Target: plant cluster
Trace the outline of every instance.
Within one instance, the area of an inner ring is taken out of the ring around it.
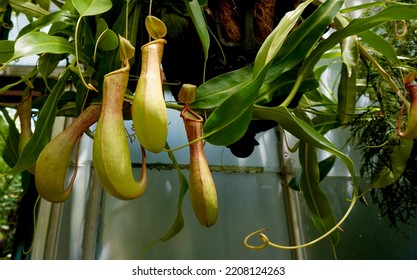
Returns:
[[[381,217],[386,217],[390,225],[401,230],[401,224],[411,224],[416,217],[416,198],[414,194],[417,186],[414,179],[416,169],[416,141],[412,138],[407,140],[402,137],[401,130],[405,130],[406,125],[410,126],[404,114],[404,100],[385,82],[382,74],[369,64],[364,63],[358,66],[359,71],[358,76],[363,79],[363,89],[359,93],[358,98],[365,97],[369,100],[369,107],[358,112],[350,125],[354,142],[362,154],[362,160],[361,176],[365,176],[370,178],[372,201],[379,207]],[[393,60],[374,50],[376,61],[390,76],[399,86],[403,85],[403,91],[407,100],[413,101],[406,84],[407,74],[414,71],[417,67],[415,58],[416,32],[415,20],[382,24],[373,30],[383,38],[395,49],[398,60]],[[389,173],[391,179],[383,183]],[[410,109],[409,114],[413,114]]]
[[[12,11],[26,15],[31,22],[20,30],[17,39],[4,38],[0,42],[0,71],[4,71],[20,58],[36,55],[39,59],[33,70],[14,82],[1,85],[0,94],[20,86],[23,93],[18,105],[3,103],[2,107],[14,107],[20,122],[20,133],[10,134],[8,164],[12,167],[8,174],[17,174],[26,170],[34,173],[37,190],[41,197],[55,203],[62,203],[70,196],[72,187],[65,186],[66,169],[79,138],[85,132],[94,138],[93,158],[98,176],[106,192],[120,199],[133,199],[141,195],[149,183],[146,176],[146,152],[167,152],[177,170],[181,187],[176,218],[170,230],[160,240],[166,240],[179,233],[184,223],[181,210],[182,201],[188,190],[196,216],[202,225],[211,227],[217,220],[217,194],[204,153],[202,141],[231,148],[239,156],[249,156],[256,143],[254,134],[278,125],[299,140],[297,145],[302,171],[292,183],[302,194],[311,213],[311,217],[321,236],[305,245],[283,246],[271,242],[261,229],[249,235],[244,242],[248,248],[259,249],[269,246],[292,249],[311,244],[328,237],[334,247],[340,238],[339,228],[357,201],[365,194],[356,179],[355,166],[351,159],[325,137],[325,133],[335,128],[349,126],[357,113],[357,69],[360,61],[376,69],[399,103],[404,104],[406,130],[391,130],[401,142],[411,143],[416,134],[416,103],[407,99],[402,88],[402,81],[394,80],[375,58],[379,53],[400,65],[394,46],[373,30],[387,22],[406,22],[417,19],[417,5],[385,1],[344,9],[344,1],[287,1],[283,13],[278,1],[249,1],[160,0],[150,1],[97,0],[37,1],[8,0],[2,16],[10,15]],[[336,156],[344,163],[351,176],[354,187],[346,215],[338,221],[333,214],[330,201],[319,185]],[[337,93],[330,97],[319,90],[320,70],[316,66],[320,60],[334,50],[336,45],[341,71]],[[142,177],[138,183],[133,179],[126,134],[123,123],[124,119],[132,119],[135,133],[141,145],[142,157]],[[169,148],[166,138],[169,125],[167,109],[180,111],[179,116],[183,118],[189,142],[182,147]],[[190,152],[190,175],[188,181],[179,169],[172,151],[189,146]],[[50,140],[52,127],[57,116],[75,117],[75,123]],[[347,14],[353,10],[371,7],[380,7],[375,13],[362,18],[350,19]],[[177,102],[167,102],[163,99],[162,82],[169,84]],[[380,167],[380,181],[390,177],[397,161],[391,159],[393,166]],[[330,152],[332,161],[318,162],[317,150]],[[53,179],[44,175],[51,163],[59,170]],[[257,233],[263,242],[260,246],[250,245],[249,239]],[[411,70],[407,89],[411,94],[414,89]],[[50,75],[63,64],[58,80]],[[36,120],[34,132],[27,125],[34,116]],[[363,115],[367,118],[384,119],[384,115]],[[43,93],[37,98],[32,94],[37,89]],[[89,129],[95,122],[98,127],[92,133]],[[368,160],[375,165],[376,153]],[[49,9],[52,3],[59,8],[55,11]],[[377,134],[387,136],[387,130]],[[376,139],[372,146],[381,143]]]
[[[17,221],[17,215],[19,207],[20,198],[22,194],[21,181],[20,173],[15,175],[9,175],[0,177],[0,259],[5,259],[10,258],[11,252],[12,254],[13,239],[15,232]],[[5,120],[1,117],[0,122],[0,151],[2,152],[6,145],[8,133],[8,126]],[[1,157],[0,159],[0,172],[5,173],[10,169],[9,167]]]

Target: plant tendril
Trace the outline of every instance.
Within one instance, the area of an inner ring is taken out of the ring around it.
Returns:
[[[80,64],[79,60],[78,47],[78,35],[79,25],[81,24],[81,20],[84,18],[81,15],[77,21],[75,29],[75,52],[75,59],[77,64],[77,68],[79,73],[80,78],[85,87],[90,90],[93,90],[97,92],[99,91],[90,83],[87,84],[87,83],[84,78],[82,73]]]
[[[269,246],[280,249],[289,250],[304,248],[313,245],[327,237],[331,234],[336,230],[340,230],[341,225],[347,218],[351,212],[358,198],[358,197],[355,193],[353,198],[348,209],[345,214],[341,219],[334,227],[324,234],[317,238],[309,242],[299,245],[291,246],[287,246],[274,243],[269,240],[268,236],[263,233],[267,228],[260,229],[246,236],[244,240],[244,244],[248,249],[257,250],[261,250]],[[262,241],[262,245],[249,245],[249,239],[256,235],[259,235],[259,237]]]
[[[23,254],[29,254],[33,249],[36,236],[37,217],[37,208],[39,204],[40,198],[41,198],[39,194],[36,200],[34,205],[32,214],[33,216],[33,234],[30,247],[26,250],[23,247]]]
[[[401,39],[406,36],[408,32],[407,28],[407,24],[405,20],[401,20],[400,23],[402,24],[401,33],[399,33],[398,26],[398,24],[396,20],[394,23],[394,30],[395,36],[399,39]]]

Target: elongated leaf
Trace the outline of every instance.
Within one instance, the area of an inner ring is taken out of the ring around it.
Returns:
[[[330,112],[325,114],[325,113],[315,116],[312,120],[314,128],[318,132],[323,135],[329,131],[340,127],[340,124],[339,119],[336,113],[335,113]]]
[[[252,79],[253,63],[247,66],[218,76],[204,83],[197,88],[197,95],[196,99],[192,105],[192,108],[205,109],[212,109],[221,105],[232,93],[241,89],[247,81]],[[265,79],[265,80],[260,89],[256,103],[261,105],[270,101],[275,96],[288,94],[290,91],[296,79],[298,68],[286,72],[274,79]],[[304,92],[318,87],[318,83],[317,81],[313,76],[303,81],[300,86],[300,91]],[[278,67],[271,67],[268,73],[276,71]]]
[[[288,37],[274,59],[274,62],[269,75],[268,80],[277,76],[295,67],[315,48],[317,42],[321,39],[323,34],[337,14],[344,1],[338,1],[328,0],[320,5],[313,14],[312,14],[297,27]]]
[[[349,13],[357,11],[362,10],[373,8],[380,6],[385,7],[386,5],[386,1],[376,1],[374,2],[367,3],[361,4],[355,4],[354,6],[348,7],[345,8],[341,10],[341,13],[346,14],[344,13]]]
[[[348,67],[346,63],[342,63],[341,75],[338,90],[338,118],[341,124],[344,125],[350,123],[354,116],[356,108],[356,72],[354,68],[351,68],[351,73],[349,73]]]
[[[417,4],[399,4],[392,2],[387,8],[376,14],[369,17],[354,19],[344,28],[333,33],[325,40],[321,42],[307,58],[304,62],[300,71],[300,79],[302,79],[306,74],[311,72],[316,64],[323,54],[345,38],[350,36],[364,32],[370,29],[388,21],[417,19],[417,12],[416,14]]]
[[[93,63],[94,52],[95,46],[96,43],[94,38],[93,29],[87,24],[81,24],[81,28],[80,26],[77,38],[78,36],[78,46],[79,50],[83,50],[82,52],[78,52],[79,58],[79,59],[85,63],[85,67],[88,68],[88,67],[92,67]],[[90,73],[88,74],[84,72],[83,75],[90,75]],[[84,22],[88,21],[86,20],[88,19],[84,18]],[[94,69],[90,69],[93,71],[94,73]]]
[[[69,66],[59,78],[57,83],[48,97],[39,114],[35,129],[32,137],[23,150],[16,164],[8,173],[13,174],[19,173],[34,165],[40,153],[44,147],[49,141],[52,132],[52,128],[55,121],[58,101],[65,91],[65,87],[69,78],[71,71]]]
[[[13,57],[9,60],[14,60],[19,58],[38,54],[49,53],[62,54],[66,53],[69,54],[74,54],[74,46],[66,39],[61,37],[55,36],[51,36],[45,33],[41,32],[35,32],[33,33],[29,33],[23,36],[16,40],[15,45],[15,51]]]
[[[9,3],[12,7],[14,11],[19,12],[26,15],[27,17],[32,18],[32,17],[37,18],[43,17],[49,13],[48,11],[35,4],[30,1],[24,0],[9,0]]]
[[[295,115],[286,108],[282,106],[274,107],[268,107],[254,106],[254,117],[264,119],[275,120],[287,131],[297,138],[320,149],[328,152],[340,158],[345,165],[351,176],[354,184],[356,187],[355,180],[355,169],[353,161],[333,144],[311,126]]]
[[[15,42],[10,40],[0,40],[0,63],[4,63],[8,61],[13,57],[14,51],[14,46]]]
[[[56,68],[61,60],[64,59],[63,54],[54,54],[49,53],[42,55],[39,59],[38,64],[39,72],[44,79],[46,80],[52,73]]]
[[[274,59],[284,42],[288,34],[291,32],[305,8],[314,0],[309,0],[299,4],[294,11],[288,12],[285,15],[281,20],[278,25],[271,33],[264,42],[259,50],[255,59],[254,66],[254,77],[260,72],[262,68],[268,64],[273,59]]]
[[[332,155],[331,155],[318,163],[320,172],[320,182],[325,178],[326,178],[329,173],[333,167],[336,161],[336,156]]]
[[[278,97],[285,98],[290,92],[293,87],[297,77],[298,72],[298,68],[294,68],[284,73],[274,80],[270,81],[271,82],[265,81],[262,86],[257,97],[256,104],[261,105],[265,104],[269,102],[274,98]],[[314,89],[318,88],[319,85],[317,80],[313,75],[302,82],[299,88],[299,92],[303,93]],[[273,69],[269,70],[273,72]]]
[[[116,33],[109,29],[106,23],[103,18],[100,18],[100,19],[98,23],[97,30],[95,38],[96,40],[96,44],[98,44],[98,48],[105,51],[113,50],[117,48],[119,44],[118,35],[117,37]]]
[[[389,60],[398,64],[400,63],[395,50],[392,45],[385,40],[385,39],[373,32],[369,30],[359,34],[362,40],[362,42],[366,44],[374,50],[378,52]]]
[[[51,0],[37,0],[37,2],[39,5],[41,7],[46,10],[49,10],[51,2]]]
[[[312,73],[314,67],[325,52],[331,49],[345,38],[366,31],[387,21],[399,20],[416,19],[417,17],[416,11],[417,5],[409,5],[392,3],[389,7],[374,15],[369,17],[354,19],[345,27],[333,33],[326,39],[321,42],[317,46],[304,61],[298,75],[297,81],[291,93],[292,94],[298,91],[297,86],[307,77]]]
[[[253,65],[252,64],[238,70],[226,73],[218,76],[204,83],[197,88],[196,99],[192,105],[193,108],[206,109],[216,108],[221,104],[234,92],[238,90],[243,87],[245,83],[252,79]]]
[[[341,48],[342,50],[342,61],[343,63],[346,67],[346,74],[347,74],[349,78],[354,75],[352,73],[356,67],[359,59],[359,52],[357,40],[356,36],[350,36],[342,40]]]
[[[7,85],[2,88],[0,88],[0,94],[4,93],[5,92],[9,89],[15,86],[28,80],[38,74],[39,71],[37,67],[36,67],[33,69],[28,73],[22,77],[17,81],[13,83]]]
[[[336,223],[330,203],[327,197],[320,187],[320,172],[317,159],[316,148],[310,144],[301,141],[299,148],[299,158],[302,169],[302,172],[300,182],[300,187],[314,223],[321,234],[325,234],[336,225]],[[330,240],[334,246],[339,240],[339,231],[335,231],[330,236]]]
[[[177,214],[175,219],[171,226],[168,230],[162,237],[158,238],[151,242],[141,251],[140,258],[142,258],[150,248],[158,242],[161,241],[165,242],[171,239],[179,233],[180,233],[184,226],[184,219],[182,211],[182,206],[183,200],[187,191],[189,187],[187,179],[181,171],[176,159],[172,151],[168,151],[168,155],[171,160],[176,171],[178,176],[180,186],[180,190],[177,205]],[[166,149],[171,150],[167,142]]]
[[[320,174],[320,182],[326,177],[333,167],[336,160],[336,156],[332,155],[331,155],[318,163]],[[302,170],[297,170],[296,174],[295,175],[291,180],[288,185],[291,188],[297,191],[300,191],[300,183]]]
[[[182,212],[182,207],[183,199],[188,189],[188,184],[187,179],[183,173],[179,172],[178,174],[181,188],[177,204],[177,214],[171,226],[165,234],[160,238],[157,240],[163,241],[167,241],[171,239],[179,233],[181,232],[181,231],[184,227],[184,218]]]
[[[230,95],[221,105],[214,110],[205,123],[204,128],[204,134],[208,142],[215,145],[228,145],[234,143],[242,137],[247,129],[251,118],[252,108],[261,87],[273,62],[271,55],[277,54],[282,45],[281,40],[274,37],[286,36],[291,30],[306,6],[307,5],[299,5],[295,10],[286,14],[285,18],[274,30],[272,36],[269,36],[265,43],[259,52],[255,62],[252,79],[236,85],[222,93]]]
[[[226,99],[235,92],[239,90],[250,80],[254,77],[253,73],[257,73],[270,62],[270,58],[267,62],[268,46],[271,46],[274,42],[273,51],[277,52],[282,44],[279,40],[283,40],[297,21],[299,17],[293,17],[293,15],[299,15],[305,7],[305,4],[295,12],[290,12],[279,26],[277,26],[261,48],[258,55],[258,65],[259,69],[255,72],[253,64],[231,72],[220,75],[204,83],[198,87],[197,92],[196,99],[192,106],[201,109],[206,109],[218,107]],[[279,37],[278,39],[274,37]]]
[[[406,167],[406,165],[413,147],[413,140],[401,139],[399,145],[391,146],[385,146],[384,149],[389,149],[392,158],[390,162],[384,162],[380,161],[377,163],[379,171],[373,174],[371,186],[373,188],[383,188],[388,186],[396,182],[403,173]]]
[[[180,185],[180,190],[177,205],[177,215],[174,221],[174,222],[170,228],[164,236],[159,239],[162,241],[166,241],[170,239],[176,235],[183,229],[184,225],[184,219],[182,213],[182,205],[184,197],[189,187],[187,179],[183,173],[182,173],[174,155],[171,151],[167,153],[169,157],[170,158],[177,173]],[[167,144],[167,149],[169,149],[169,147]]]
[[[74,15],[69,12],[70,11],[64,10],[60,10],[46,15],[24,26],[20,31],[17,38],[34,31],[38,31],[42,28],[51,24],[58,22],[65,22],[69,24],[75,24]]]
[[[188,10],[201,42],[203,47],[204,54],[205,60],[205,65],[208,58],[209,49],[210,45],[210,38],[209,34],[203,13],[202,14],[202,9],[198,0],[194,0],[190,1],[188,0],[184,0],[184,2]]]
[[[358,46],[357,37],[355,36],[348,36],[341,41],[341,55],[342,61],[346,67],[346,74],[347,74],[349,78],[352,74],[352,69],[356,67],[359,59],[359,50]],[[337,29],[342,29],[348,25],[348,20],[343,17],[339,15],[338,15],[335,20],[335,25],[339,28]]]
[[[293,69],[313,50],[327,28],[336,15],[344,1],[331,1],[329,0],[320,5],[318,9],[298,26],[296,30],[290,34],[277,54],[270,69],[265,83],[268,84],[271,80],[278,79],[281,74]],[[308,77],[304,76],[304,77],[295,79],[293,89],[287,93],[287,97],[281,101],[281,105],[287,107],[293,104],[294,99],[299,100],[295,97],[300,95],[303,91],[300,87],[305,84],[302,82]],[[260,95],[264,94],[260,91]]]
[[[252,115],[252,107],[262,83],[265,78],[268,69],[265,66],[256,78],[245,83],[218,107],[212,113],[204,124],[204,135],[211,144],[224,146],[232,144],[241,138],[247,129]]]
[[[301,172],[302,174],[301,170],[297,170],[294,177],[292,178],[288,184],[288,187],[296,191],[301,191],[300,186]]]
[[[211,119],[207,126],[204,127],[208,136],[206,138],[208,142],[214,145],[226,146],[234,143],[244,136],[247,129],[252,118],[252,107],[248,107],[238,112],[234,110],[230,113],[237,113],[239,114],[232,117],[230,117],[223,115],[223,112],[215,115],[217,117]],[[222,117],[227,117],[228,120],[222,119]],[[217,124],[222,125],[217,127]],[[229,104],[227,101],[225,105]],[[228,113],[224,111],[227,115]]]
[[[74,6],[81,16],[89,16],[98,15],[103,13],[106,12],[111,9],[112,5],[112,4],[111,0],[72,0]]]
[[[6,143],[5,147],[4,148],[2,156],[4,160],[9,166],[13,166],[16,162],[19,156],[18,146],[19,144],[20,138],[20,134],[16,126],[16,125],[15,121],[11,118],[6,108],[2,107],[1,111],[4,117],[8,124],[9,128],[9,133],[7,139],[8,140],[4,139]]]
[[[296,22],[298,18],[293,16],[300,14],[306,5],[297,8],[296,11],[288,13],[284,21],[274,29],[259,51],[257,58],[257,67],[260,69],[255,69],[253,64],[235,71],[224,74],[214,78],[198,86],[196,100],[193,104],[193,107],[201,109],[208,109],[218,107],[221,103],[235,92],[240,90],[248,80],[253,79],[260,70],[264,67],[271,67],[267,75],[266,82],[272,84],[266,85],[260,95],[264,95],[268,91],[268,87],[272,88],[275,81],[280,75],[296,66],[311,49],[322,34],[340,7],[340,1],[327,1],[318,8],[316,12],[309,17],[284,41],[289,32]],[[273,53],[277,56],[271,66],[271,56]],[[268,47],[272,48],[269,51]],[[277,48],[282,46],[282,49]]]

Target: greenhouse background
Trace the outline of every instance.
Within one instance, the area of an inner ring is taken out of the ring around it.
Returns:
[[[25,211],[26,224],[11,235],[12,227],[0,216],[0,249],[7,251],[3,244],[9,243],[8,253],[0,257],[5,259],[14,258],[37,260],[44,259],[93,259],[97,260],[120,259],[252,259],[256,260],[269,259],[415,259],[417,255],[417,230],[414,217],[408,224],[402,224],[397,228],[390,226],[386,218],[381,216],[377,206],[368,194],[365,201],[359,201],[341,227],[340,240],[333,251],[331,242],[325,239],[313,245],[293,250],[282,250],[270,247],[259,250],[251,250],[244,246],[244,238],[256,230],[268,228],[265,232],[271,241],[283,245],[308,243],[321,235],[310,218],[310,214],[301,193],[287,187],[291,179],[301,168],[297,151],[292,153],[291,148],[298,140],[279,126],[256,135],[257,146],[248,158],[238,158],[226,147],[205,144],[205,151],[217,189],[219,204],[219,216],[216,224],[209,228],[202,227],[195,218],[188,196],[183,201],[184,228],[176,236],[166,241],[159,241],[148,247],[153,242],[163,237],[175,219],[180,187],[177,171],[166,153],[147,153],[148,183],[147,190],[140,198],[129,201],[121,201],[111,196],[104,191],[95,172],[92,157],[93,140],[87,134],[82,137],[77,163],[78,169],[71,197],[64,203],[51,203],[41,198],[32,209],[24,209],[17,206],[0,206],[4,209],[15,209],[16,213],[6,213],[17,218],[19,212]],[[336,220],[342,219],[349,207],[348,194],[352,188],[352,179],[343,162],[336,158],[335,164],[325,179],[320,184],[330,201]],[[357,174],[361,173],[361,154],[352,143],[344,145],[351,135],[348,128],[339,128],[326,134],[327,138],[354,161]],[[184,145],[187,141],[184,125],[177,110],[168,109],[169,126],[167,142],[172,148]],[[340,64],[337,58],[321,59],[318,66],[327,64],[328,68],[321,76],[322,90],[336,89],[340,78]],[[21,58],[6,70],[0,72],[2,82],[22,75],[36,63],[36,57]],[[135,176],[140,177],[140,145],[135,137],[129,143]],[[173,152],[184,175],[188,178],[189,149],[180,149]],[[72,118],[56,117],[52,138],[71,124]],[[7,182],[18,194],[2,194],[6,202],[21,195],[16,176],[10,184],[10,177]],[[14,17],[14,26],[9,37],[17,36],[18,29],[26,24],[24,15]],[[176,102],[167,85],[164,93],[166,102]],[[126,120],[125,125],[128,135],[134,135],[132,121]],[[1,127],[3,140],[7,139],[7,123],[3,118]],[[75,165],[75,153],[67,177],[68,184]],[[326,159],[330,153],[320,152],[318,156],[320,160]],[[6,234],[16,238],[12,249]],[[348,6],[360,5],[365,2],[350,0]],[[368,106],[367,100],[358,100],[359,106]],[[51,166],[50,176],[54,176],[54,170]],[[261,242],[254,237],[252,243]],[[355,12],[352,17],[357,17],[361,14]],[[25,253],[15,253],[24,248]],[[0,191],[4,192],[6,188],[1,186]],[[30,198],[34,202],[34,195]]]

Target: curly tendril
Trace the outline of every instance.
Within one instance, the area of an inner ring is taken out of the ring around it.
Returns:
[[[331,234],[336,230],[339,230],[341,225],[343,224],[350,214],[355,204],[359,197],[355,192],[350,204],[350,205],[345,214],[341,219],[334,227],[324,234],[317,238],[309,242],[300,245],[290,246],[282,245],[271,242],[266,234],[262,233],[269,229],[267,228],[260,229],[253,232],[246,236],[244,240],[244,244],[248,249],[257,250],[261,250],[269,246],[279,249],[290,250],[298,249],[307,247],[313,245],[327,237]],[[256,235],[258,235],[262,242],[262,244],[258,245],[253,245],[249,244],[249,240]]]
[[[401,20],[400,23],[401,23],[401,27],[399,29],[397,22],[394,22],[394,33],[397,38],[400,39],[404,38],[408,33],[407,24],[405,20]]]

